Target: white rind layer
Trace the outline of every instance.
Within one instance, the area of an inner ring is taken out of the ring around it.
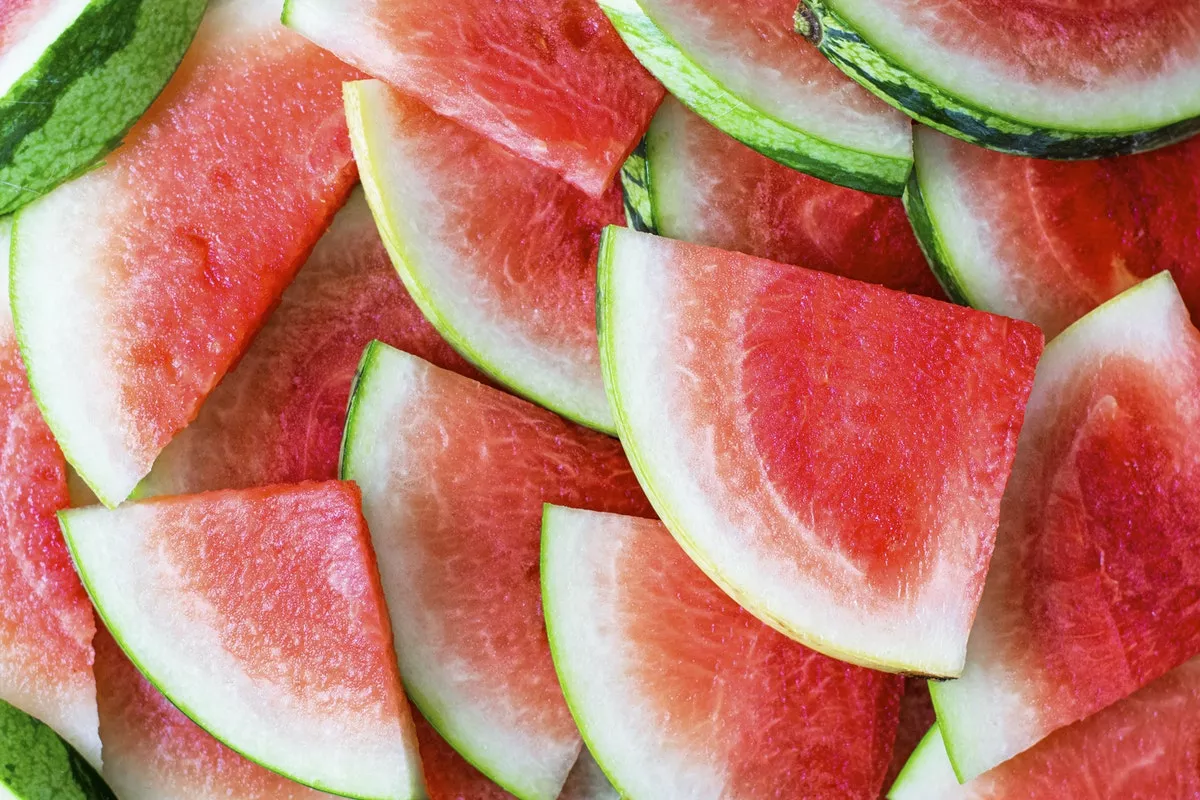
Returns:
[[[20,39],[0,53],[0,99],[37,63],[44,53],[63,33],[69,29],[93,0],[53,0],[21,33]]]

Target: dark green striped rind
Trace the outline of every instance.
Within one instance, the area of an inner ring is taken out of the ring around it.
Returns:
[[[94,0],[0,101],[0,215],[7,214],[89,168],[119,144],[123,136],[159,94],[179,64],[200,23],[207,0]]]
[[[868,42],[822,0],[803,0],[795,15],[795,29],[816,45],[827,58],[849,76],[882,99],[917,120],[951,136],[998,151],[1030,157],[1065,160],[1102,158],[1151,150],[1180,141],[1200,132],[1200,117],[1189,118],[1168,125],[1145,130],[1116,132],[1065,130],[1014,119],[977,107],[904,68]]]
[[[951,301],[966,306],[971,306],[967,292],[952,265],[952,261],[943,244],[926,205],[920,186],[916,169],[914,169],[903,196],[903,203],[910,223],[920,247],[939,283]]]
[[[5,790],[21,800],[117,800],[115,795],[95,770],[83,757],[46,725],[5,702],[0,700],[0,794]]]
[[[657,224],[652,203],[650,170],[647,141],[644,137],[624,164],[620,172],[625,213],[627,224],[632,229],[648,233],[657,233]]]

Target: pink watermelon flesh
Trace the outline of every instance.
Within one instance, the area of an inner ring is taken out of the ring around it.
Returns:
[[[356,0],[289,0],[285,14],[286,23],[366,72],[422,99],[440,114],[447,116],[521,155],[558,172],[585,192],[598,196],[607,190],[628,154],[635,148],[665,91],[633,57],[596,4],[590,0],[523,0],[519,3],[466,0],[452,2]]]
[[[42,18],[43,14],[55,5],[55,0],[5,0],[0,6],[0,59],[24,38],[31,27]]]
[[[926,679],[909,677],[905,678],[903,695],[900,700],[900,714],[892,756],[883,784],[880,800],[884,798],[886,792],[892,785],[920,742],[936,721],[936,717]]]

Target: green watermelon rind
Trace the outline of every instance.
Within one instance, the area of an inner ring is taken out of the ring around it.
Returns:
[[[927,793],[922,783],[921,773],[926,761],[940,755],[945,758],[944,747],[939,748],[942,736],[936,722],[921,739],[889,789],[887,795],[888,800],[898,800],[897,792],[902,792],[912,797],[925,797]]]
[[[919,246],[939,283],[951,301],[961,305],[977,307],[971,300],[966,280],[954,266],[954,260],[944,245],[944,239],[938,231],[936,222],[923,195],[919,179],[920,165],[917,161],[907,184],[902,200],[909,221]]]
[[[657,217],[653,204],[652,175],[649,157],[649,139],[647,135],[642,139],[623,165],[620,174],[623,201],[627,224],[631,229],[647,233],[658,233]]]
[[[1200,132],[1200,115],[1144,129],[1132,120],[1127,130],[1071,130],[1030,120],[1023,120],[972,104],[905,67],[901,58],[873,45],[825,0],[802,0],[795,16],[796,31],[813,42],[832,63],[878,97],[918,121],[947,134],[990,149],[1023,156],[1052,159],[1088,159],[1136,153],[1172,144]]]
[[[727,134],[779,163],[833,183],[871,193],[898,196],[902,193],[912,164],[911,159],[856,150],[820,138],[755,107],[724,86],[687,55],[651,18],[635,0],[599,0],[601,7],[625,42],[643,64],[679,100]]]
[[[47,725],[0,699],[0,793],[21,800],[39,800],[52,797],[61,800],[117,800],[116,795],[84,757]]]
[[[116,146],[163,89],[179,65],[200,24],[208,0],[93,0],[0,100],[0,215],[10,213],[65,181],[88,170]]]

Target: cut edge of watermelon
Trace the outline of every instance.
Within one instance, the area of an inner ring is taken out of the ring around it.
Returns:
[[[935,723],[920,741],[887,793],[887,800],[930,800],[937,797],[943,797],[946,791],[957,792],[960,785],[948,758],[939,726]]]
[[[8,749],[20,747],[22,753],[32,757],[26,762],[4,760],[4,771],[0,778],[0,795],[17,800],[39,797],[64,796],[77,796],[91,800],[117,800],[116,796],[96,768],[69,742],[46,724],[5,701],[0,700],[0,757],[15,755]],[[14,792],[14,788],[33,792],[28,796]],[[25,729],[21,731],[13,731],[14,727]]]
[[[672,95],[727,134],[780,163],[832,183],[871,193],[900,196],[912,166],[911,156],[868,152],[832,142],[760,110],[725,87],[691,58],[657,25],[636,0],[600,0],[600,6],[626,43],[646,68],[665,85]]]
[[[923,193],[919,177],[921,169],[920,158],[915,158],[914,167],[902,196],[904,208],[918,244],[938,282],[952,302],[962,305],[977,307],[971,300],[965,280],[954,266],[955,262],[945,245],[945,240],[939,232],[937,223]],[[919,128],[914,128],[914,152],[918,150]]]

